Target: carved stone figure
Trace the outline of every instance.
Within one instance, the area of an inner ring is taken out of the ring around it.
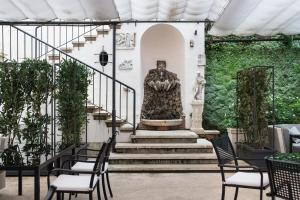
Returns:
[[[180,119],[182,115],[182,108],[180,88],[180,82],[175,73],[170,72],[166,70],[166,61],[157,61],[157,68],[149,70],[148,74],[146,76],[144,83],[144,97],[142,109],[141,114],[142,119]]]
[[[196,83],[194,89],[195,93],[194,96],[194,100],[202,100],[202,95],[204,86],[206,82],[204,78],[199,71],[198,73],[197,71]]]

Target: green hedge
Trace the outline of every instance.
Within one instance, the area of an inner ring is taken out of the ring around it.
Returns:
[[[223,43],[207,45],[206,50],[207,59],[206,74],[205,103],[203,117],[203,125],[205,129],[216,129],[226,133],[226,128],[236,126],[235,113],[234,111],[235,107],[236,72],[241,69],[259,65],[270,65],[275,67],[275,99],[276,123],[300,123],[300,45],[297,41],[288,46],[280,42],[256,42],[254,43]]]

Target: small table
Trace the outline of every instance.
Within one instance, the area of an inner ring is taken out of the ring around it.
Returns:
[[[34,200],[40,200],[40,170],[46,167],[49,169],[50,165],[54,163],[56,164],[56,167],[60,167],[61,163],[61,158],[65,155],[70,155],[70,151],[72,156],[73,154],[74,156],[76,147],[77,146],[73,145],[61,151],[52,151],[50,155],[45,156],[41,156],[41,161],[39,165],[31,165],[13,166],[9,166],[1,165],[0,163],[0,170],[15,171],[19,172],[18,173],[18,195],[22,195],[22,183],[23,171],[33,171],[34,173]]]

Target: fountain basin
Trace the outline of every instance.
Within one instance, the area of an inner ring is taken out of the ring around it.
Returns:
[[[178,119],[162,120],[158,120],[146,119],[142,119],[141,121],[144,125],[158,127],[163,127],[180,126],[182,124],[183,120],[184,119]]]

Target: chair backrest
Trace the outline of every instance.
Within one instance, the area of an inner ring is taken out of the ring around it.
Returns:
[[[102,166],[105,160],[105,156],[108,146],[108,145],[105,141],[100,149],[98,154],[94,165],[93,170],[95,173],[94,172],[91,176],[90,184],[90,188],[94,187],[93,186],[94,180],[95,177],[100,175],[101,166]]]
[[[289,162],[266,159],[268,171],[270,182],[271,191],[272,195],[282,198],[287,199],[299,200],[300,198],[300,164]]]
[[[235,152],[234,151],[232,144],[228,136],[227,135],[223,135],[223,136],[217,138],[213,140],[212,141],[213,146],[217,156],[218,162],[220,164],[227,164],[233,162],[232,164],[238,165]]]

